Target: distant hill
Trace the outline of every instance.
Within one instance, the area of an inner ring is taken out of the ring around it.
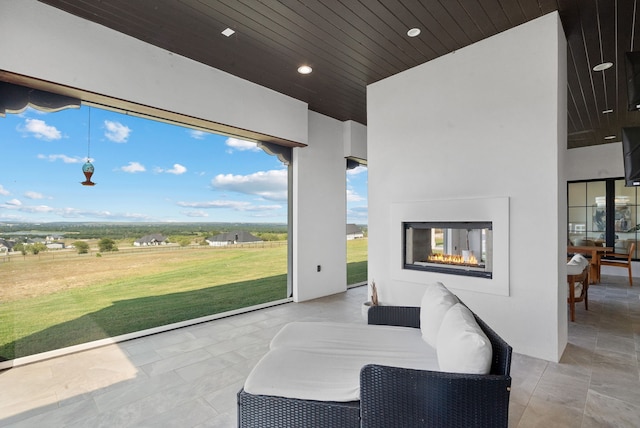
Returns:
[[[16,223],[2,222],[0,226],[0,237],[7,236],[44,236],[53,234],[80,239],[97,238],[126,239],[130,238],[135,239],[145,235],[158,233],[166,236],[173,235],[211,236],[231,230],[259,233],[287,233],[287,225],[279,223],[232,223],[212,222],[206,223],[202,222],[194,223],[187,222],[183,223],[154,223],[132,222],[62,222],[40,223]]]

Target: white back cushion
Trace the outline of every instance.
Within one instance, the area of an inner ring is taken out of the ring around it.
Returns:
[[[445,315],[438,335],[436,348],[440,370],[444,372],[475,374],[489,374],[492,360],[492,347],[490,341],[479,326],[470,310],[462,304],[458,303],[450,308]]]
[[[585,267],[586,267],[590,264],[589,260],[584,257],[584,256],[580,254],[575,254],[572,258],[567,264],[567,275],[577,275],[581,274]]]
[[[579,266],[583,268],[589,265],[590,263],[588,259],[584,256],[581,254],[575,254],[569,261],[566,265],[572,265]]]
[[[422,338],[430,345],[435,348],[436,346],[438,334],[444,316],[451,307],[459,302],[456,296],[452,293],[441,283],[437,282],[428,286],[422,298],[420,313],[420,327],[422,334]]]

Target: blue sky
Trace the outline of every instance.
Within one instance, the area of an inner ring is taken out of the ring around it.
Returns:
[[[286,167],[274,156],[266,155],[255,143],[86,106],[53,113],[43,113],[30,108],[19,114],[8,114],[0,119],[0,158],[2,162],[0,178],[0,221],[9,222],[100,221],[141,222],[236,222],[285,223],[287,219],[287,190]],[[347,187],[347,223],[367,224],[367,171],[363,166],[346,173]],[[89,154],[95,170],[92,180],[96,185],[92,187],[80,185],[85,180],[81,169]]]

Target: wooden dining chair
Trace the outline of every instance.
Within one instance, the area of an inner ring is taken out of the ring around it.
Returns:
[[[601,266],[610,266],[624,268],[628,269],[629,281],[630,288],[632,285],[632,265],[631,261],[635,250],[636,243],[634,241],[629,245],[627,253],[607,253],[607,258],[602,258],[600,262]]]
[[[590,263],[581,255],[575,255],[567,264],[567,273],[568,293],[567,302],[569,306],[571,322],[575,321],[575,304],[584,301],[585,306],[585,310],[588,310],[588,297],[589,279]]]

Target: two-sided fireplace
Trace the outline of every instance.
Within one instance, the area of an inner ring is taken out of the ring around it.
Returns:
[[[493,231],[492,222],[403,222],[403,243],[404,250],[403,263],[405,269],[428,271],[485,278],[492,278],[493,266]]]

